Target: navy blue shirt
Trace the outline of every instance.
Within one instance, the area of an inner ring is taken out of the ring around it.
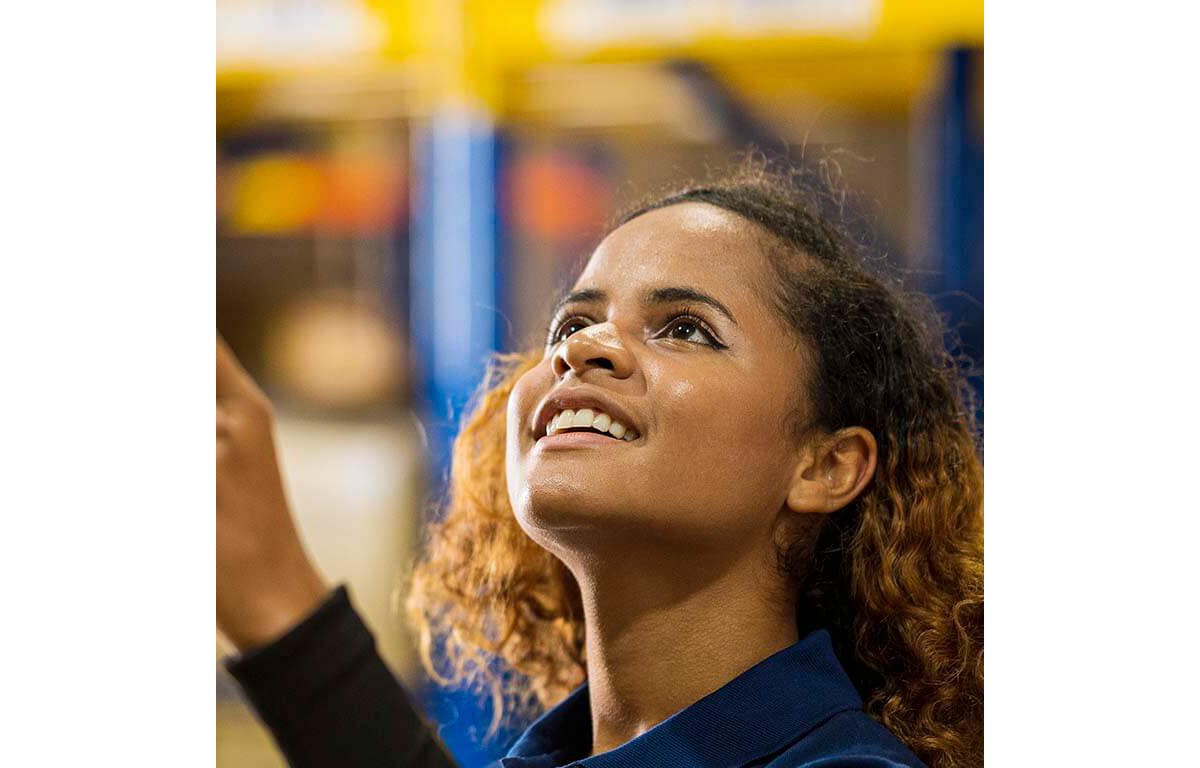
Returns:
[[[533,724],[500,761],[502,768],[558,768],[566,765],[587,768],[773,768],[853,766],[886,768],[920,766],[921,762],[888,731],[862,711],[862,701],[833,652],[829,633],[819,629],[788,648],[772,655],[718,689],[614,750],[584,758],[591,748],[591,717],[586,683]]]
[[[921,762],[889,732],[863,712],[861,699],[835,656],[828,633],[820,629],[761,662],[713,692],[616,749],[589,758],[592,737],[588,690],[585,684],[531,725],[496,765],[505,768],[668,768],[892,768],[922,766]],[[226,663],[292,766],[312,768],[341,767],[454,768],[454,761],[379,657],[371,634],[350,603],[345,587],[340,587],[314,613],[275,642]]]

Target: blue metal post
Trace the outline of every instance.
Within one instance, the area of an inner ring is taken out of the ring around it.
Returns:
[[[938,181],[934,191],[937,215],[933,241],[940,279],[934,287],[941,310],[948,315],[950,324],[961,337],[962,351],[971,357],[976,368],[982,372],[984,351],[983,272],[983,142],[982,127],[973,109],[973,85],[982,62],[982,52],[959,49],[948,52],[946,71],[937,105],[936,137],[939,162]],[[972,381],[982,404],[983,384],[981,375]],[[977,414],[982,419],[982,406]]]
[[[443,499],[452,445],[463,412],[483,377],[489,355],[506,342],[503,303],[505,277],[500,256],[496,194],[500,140],[490,119],[467,111],[449,110],[435,116],[414,138],[410,281],[410,318],[422,406],[422,420],[428,437],[434,498]],[[441,725],[440,736],[463,768],[485,765],[497,758],[511,736],[503,733],[486,743],[483,738],[491,717],[487,702],[476,693],[429,688],[424,695],[425,710]]]
[[[435,464],[442,469],[448,468],[449,451],[462,411],[482,377],[488,356],[501,344],[500,279],[497,269],[495,131],[489,120],[463,111],[434,116],[425,130],[414,137],[414,182],[411,229],[412,239],[410,311],[414,348],[425,409],[424,419]]]

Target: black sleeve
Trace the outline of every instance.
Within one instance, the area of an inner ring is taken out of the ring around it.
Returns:
[[[345,586],[339,586],[314,613],[274,642],[224,662],[293,768],[323,768],[327,766],[370,768],[455,768],[455,763],[431,729],[416,712],[405,691],[378,654],[373,636],[352,606]]]

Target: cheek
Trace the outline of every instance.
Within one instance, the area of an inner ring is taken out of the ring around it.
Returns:
[[[667,436],[735,450],[739,447],[770,447],[778,450],[784,414],[783,398],[759,376],[747,371],[738,371],[735,375],[723,370],[720,374],[701,376],[676,376],[664,374],[658,399],[666,422],[662,425]]]
[[[510,443],[514,434],[513,427],[520,427],[523,431],[516,434],[524,434],[528,432],[538,403],[548,393],[554,382],[549,361],[543,361],[523,374],[514,384],[508,400],[507,414],[510,439]]]
[[[682,493],[693,497],[702,496],[713,509],[722,508],[738,514],[772,505],[776,496],[780,496],[790,475],[789,451],[785,428],[786,406],[779,394],[757,377],[724,375],[702,379],[677,377],[664,385],[662,402],[671,406],[662,411],[665,418],[659,435],[663,438],[660,457],[669,478],[673,473],[681,482],[671,483]]]
[[[516,494],[523,482],[522,458],[532,445],[530,429],[536,407],[552,386],[554,380],[547,363],[543,362],[523,375],[515,384],[508,400],[506,420],[506,473],[510,502],[516,503]]]

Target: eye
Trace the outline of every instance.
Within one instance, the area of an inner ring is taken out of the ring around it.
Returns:
[[[715,332],[701,319],[691,314],[681,313],[671,317],[664,329],[654,338],[666,338],[694,344],[701,344],[718,350],[728,348],[717,339]],[[546,344],[549,347],[560,343],[573,334],[589,326],[593,322],[584,316],[570,316],[551,325],[547,333]]]
[[[549,345],[557,344],[569,336],[587,326],[588,322],[585,318],[574,316],[565,319],[556,325],[548,336],[547,343]]]
[[[701,319],[685,314],[674,316],[664,329],[661,336],[693,343],[703,344],[718,349],[726,348],[716,338],[714,334]]]

